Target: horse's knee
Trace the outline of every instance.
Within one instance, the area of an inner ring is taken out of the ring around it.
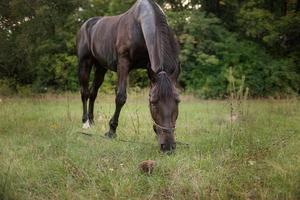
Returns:
[[[116,103],[119,105],[124,105],[126,103],[127,97],[126,93],[124,92],[118,92],[116,96]]]
[[[92,91],[89,96],[89,98],[91,101],[95,101],[95,100],[97,96],[97,92],[93,91]]]
[[[88,99],[90,95],[89,89],[82,87],[81,86],[81,90],[79,91],[81,91],[81,95],[82,99]]]

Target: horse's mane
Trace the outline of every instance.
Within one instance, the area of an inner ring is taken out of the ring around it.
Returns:
[[[149,1],[153,8],[155,14],[156,28],[157,26],[156,33],[156,46],[160,63],[160,64],[159,68],[157,72],[161,71],[165,71],[169,74],[170,74],[174,71],[176,67],[179,67],[178,62],[179,46],[175,38],[175,36],[173,32],[168,25],[167,19],[166,19],[165,15],[161,9],[153,0],[149,0]]]

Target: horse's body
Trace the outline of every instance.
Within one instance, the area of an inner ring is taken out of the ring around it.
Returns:
[[[102,83],[107,70],[111,70],[117,72],[118,76],[118,82],[116,98],[116,109],[114,115],[110,121],[110,130],[106,135],[110,137],[116,136],[116,131],[119,115],[122,107],[126,101],[126,85],[128,74],[132,69],[139,68],[147,68],[149,77],[151,81],[150,100],[150,109],[155,125],[155,131],[163,133],[160,144],[171,150],[175,145],[175,140],[173,135],[176,119],[171,119],[173,114],[177,116],[178,99],[176,94],[175,85],[179,74],[178,45],[161,9],[156,3],[151,0],[138,0],[126,13],[117,16],[97,17],[91,18],[83,24],[77,36],[77,53],[79,61],[79,69],[78,73],[80,82],[83,107],[83,119],[84,127],[89,127],[93,120],[93,109],[98,90]],[[88,85],[90,72],[93,65],[95,69],[95,76],[91,90]],[[169,102],[174,99],[174,108],[170,107],[163,110],[163,101]],[[162,113],[157,112],[152,105],[151,101],[162,105],[157,105]],[[87,102],[89,98],[89,106],[87,111]],[[166,136],[165,131],[170,133]]]

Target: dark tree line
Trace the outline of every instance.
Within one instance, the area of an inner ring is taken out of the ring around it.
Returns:
[[[252,96],[261,96],[299,94],[300,82],[300,0],[192,0],[188,1],[174,0],[156,0],[164,9],[168,17],[169,24],[173,27],[181,47],[182,73],[180,80],[182,87],[203,97],[211,98],[224,97],[228,94],[229,76],[229,69],[232,69],[237,85],[241,84],[245,79],[245,87],[248,87]],[[75,55],[75,36],[78,29],[83,22],[90,17],[98,15],[115,15],[126,11],[136,0],[1,0],[0,5],[0,94],[10,90],[18,91],[27,90],[38,92],[43,92],[50,89],[57,90],[78,90],[77,72],[77,59]],[[146,87],[148,83],[144,70],[132,72],[136,75],[130,77],[130,86]],[[113,84],[114,75],[110,73],[104,87],[111,88]]]

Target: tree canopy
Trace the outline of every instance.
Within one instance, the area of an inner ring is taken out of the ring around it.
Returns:
[[[300,82],[300,0],[165,0],[167,1],[157,0],[165,11],[170,25],[174,30],[181,47],[182,73],[180,79],[180,83],[183,88],[205,98],[223,98],[228,94],[229,72],[231,68],[237,84],[243,82],[249,88],[251,96],[260,97],[278,95],[283,96],[291,94],[299,94]],[[126,11],[136,0],[1,0],[0,5],[0,86],[5,84],[16,90],[21,87],[28,87],[36,92],[43,92],[50,88],[57,90],[78,90],[77,71],[77,61],[75,49],[75,39],[76,33],[83,22],[92,16],[116,15]],[[146,71],[137,70],[130,79],[130,86],[147,87]]]

